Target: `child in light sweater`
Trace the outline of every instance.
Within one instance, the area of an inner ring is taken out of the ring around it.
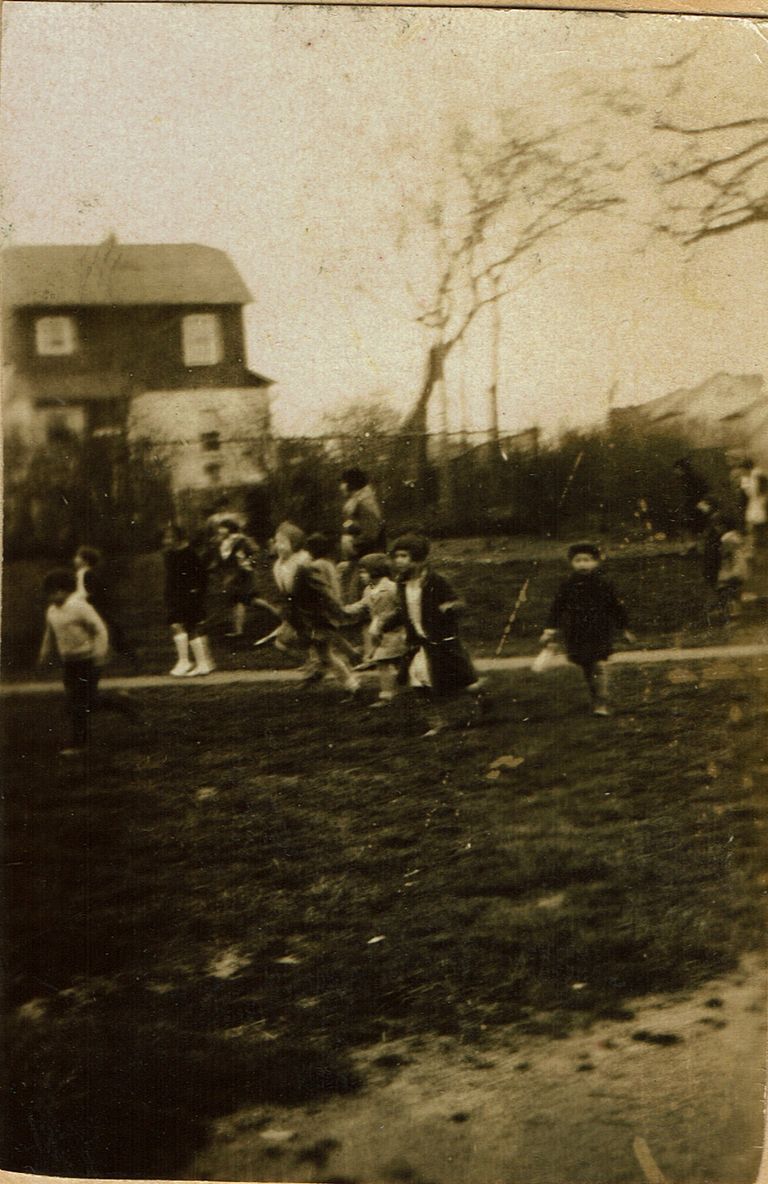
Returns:
[[[388,556],[383,553],[376,552],[363,556],[359,561],[359,577],[363,585],[363,592],[360,600],[345,607],[344,612],[355,620],[367,620],[369,624],[369,651],[361,668],[375,667],[378,675],[379,693],[375,706],[382,707],[389,705],[395,697],[399,667],[406,652],[405,629],[401,624],[390,629],[386,627],[387,621],[397,616],[400,605],[398,588],[391,576],[391,565]]]
[[[132,699],[118,691],[99,692],[99,678],[108,655],[109,641],[107,627],[91,604],[76,591],[76,577],[70,569],[58,569],[48,573],[44,580],[43,589],[47,602],[46,625],[37,663],[42,666],[48,663],[55,649],[62,663],[64,686],[71,723],[71,743],[60,751],[62,756],[76,756],[86,751],[90,727],[90,714],[97,709],[118,711],[137,723],[141,720]]]

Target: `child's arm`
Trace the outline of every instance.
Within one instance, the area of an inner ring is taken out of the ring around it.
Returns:
[[[552,602],[545,627],[539,639],[540,644],[545,645],[554,641],[561,625],[568,606],[568,581],[564,580],[561,584]]]
[[[46,619],[46,624],[38,655],[37,662],[38,666],[43,666],[49,663],[51,657],[54,649],[54,633],[50,624]]]
[[[94,646],[93,659],[96,665],[103,665],[107,659],[109,648],[109,637],[106,625],[94,608],[87,602],[82,602],[80,606],[81,620],[94,639]]]
[[[439,575],[437,586],[440,599],[438,605],[438,610],[442,613],[446,613],[450,611],[461,611],[465,606],[465,601],[457,595],[449,582],[443,577]]]
[[[342,606],[345,614],[356,619],[361,619],[370,615],[370,608],[365,599],[362,598],[356,602]]]

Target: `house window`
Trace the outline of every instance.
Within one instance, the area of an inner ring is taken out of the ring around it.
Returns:
[[[204,467],[204,471],[210,485],[217,485],[221,483],[222,464],[214,462],[209,462]]]
[[[45,316],[37,319],[35,323],[35,339],[36,351],[39,356],[64,356],[73,354],[77,347],[77,339],[76,326],[74,319],[68,316]]]
[[[209,431],[201,433],[201,443],[204,451],[219,451],[221,444],[220,433],[217,431]]]
[[[189,367],[214,365],[222,360],[223,353],[219,317],[214,313],[197,313],[184,316],[182,323],[182,344],[184,365]]]

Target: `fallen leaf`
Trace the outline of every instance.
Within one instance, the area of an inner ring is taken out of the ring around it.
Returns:
[[[513,769],[518,767],[524,763],[524,758],[519,756],[509,755],[504,755],[495,759],[490,766],[490,770],[501,769]]]
[[[381,942],[385,940],[385,935],[377,935],[368,940],[367,944],[371,945],[372,944],[376,944]]]

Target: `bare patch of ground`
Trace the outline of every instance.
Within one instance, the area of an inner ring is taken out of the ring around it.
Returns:
[[[623,1020],[605,1021],[559,1040],[522,1035],[512,1028],[485,1035],[478,1046],[438,1037],[422,1037],[371,1045],[357,1055],[355,1064],[368,1084],[362,1092],[311,1106],[245,1109],[216,1123],[209,1145],[194,1159],[190,1173],[199,1178],[225,1180],[398,1182],[446,1184],[502,1180],[509,1184],[612,1184],[644,1179],[633,1145],[640,1137],[669,1184],[752,1184],[757,1175],[763,1135],[762,1097],[765,1077],[766,975],[762,959],[746,958],[737,972],[712,981],[693,992],[643,998]]]

